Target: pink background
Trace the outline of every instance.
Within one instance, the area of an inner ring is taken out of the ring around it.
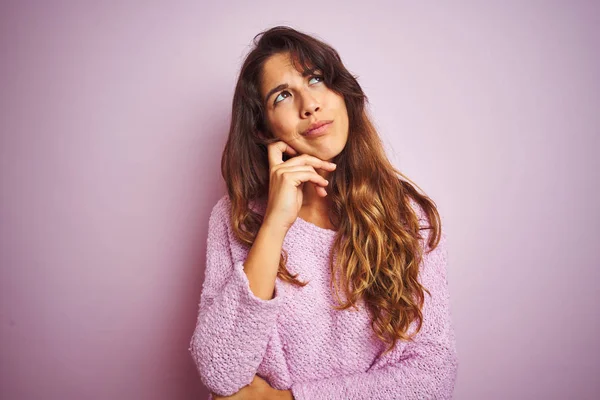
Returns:
[[[600,56],[600,7],[592,1],[502,1],[430,5],[380,1],[296,2],[276,1],[230,2],[74,2],[40,1],[3,2],[0,9],[0,263],[0,399],[200,399],[206,396],[188,351],[202,284],[209,211],[225,191],[219,170],[236,76],[253,36],[265,28],[284,23],[331,42],[368,94],[373,116],[393,162],[437,201],[447,230],[450,249],[449,277],[460,361],[455,399],[597,399],[600,395],[599,243]]]

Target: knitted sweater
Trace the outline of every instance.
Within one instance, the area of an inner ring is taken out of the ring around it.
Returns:
[[[331,289],[328,259],[336,232],[297,218],[286,234],[283,246],[288,252],[287,268],[292,274],[299,273],[298,279],[311,282],[301,289],[276,278],[274,299],[266,300],[256,297],[251,290],[242,266],[250,249],[234,238],[230,222],[230,198],[225,194],[214,207],[209,217],[205,277],[200,298],[197,324],[192,336],[189,349],[203,383],[210,391],[221,396],[231,395],[250,383],[256,373],[276,389],[291,389],[295,400],[410,399],[451,399],[458,368],[458,362],[447,280],[447,253],[445,232],[437,247],[430,254],[425,252],[418,279],[432,293],[431,297],[425,292],[422,327],[413,342],[398,341],[392,351],[382,355],[386,345],[373,333],[365,304],[359,301],[358,311],[352,308],[342,311],[332,309],[335,298]],[[413,201],[413,207],[423,222],[427,216]],[[254,203],[251,208],[264,215],[265,205]],[[425,241],[431,230],[422,230]]]

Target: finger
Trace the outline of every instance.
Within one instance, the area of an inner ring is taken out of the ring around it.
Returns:
[[[313,167],[309,166],[293,166],[291,167],[280,167],[278,170],[279,173],[299,172],[302,171],[316,172]],[[318,195],[322,197],[327,196],[327,192],[325,188],[328,184],[324,177],[321,184],[313,184]],[[298,188],[302,188],[302,183]]]
[[[287,153],[293,155],[299,154],[290,146],[286,143],[282,141],[272,143],[267,146],[268,153],[269,169],[275,166],[283,163],[283,153]]]
[[[279,167],[278,170],[279,173],[295,172],[304,171],[312,171],[316,172],[313,166],[307,165],[296,165],[288,166],[286,162]],[[313,184],[318,195],[322,197],[327,196],[327,192],[325,188],[328,184],[324,178],[321,185]]]
[[[328,186],[328,181],[324,178],[319,175],[315,172],[309,171],[294,171],[290,172],[285,172],[282,177],[286,180],[290,180],[297,187],[304,182],[311,182],[316,185],[323,186]]]
[[[317,193],[318,194],[323,197],[327,196],[327,192],[325,188],[320,186],[315,185],[315,189]]]
[[[303,154],[303,155],[289,159],[289,160],[285,161],[286,165],[309,165],[315,168],[325,169],[329,171],[332,171],[336,169],[336,164],[328,162],[307,154]]]
[[[297,172],[302,172],[304,171],[313,172],[317,173],[314,167],[313,167],[309,165],[292,165],[290,166],[285,163],[281,165],[277,168],[278,173]]]
[[[315,169],[311,166],[305,165],[299,166],[282,166],[278,168],[277,172],[281,174],[285,173],[300,172],[312,172],[316,173]],[[314,184],[316,192],[323,197],[327,195],[327,193],[324,187],[328,186],[327,179],[323,178],[320,185]],[[318,172],[317,175],[322,176],[318,174]]]

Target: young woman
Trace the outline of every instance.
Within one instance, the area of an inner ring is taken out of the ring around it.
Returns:
[[[308,400],[333,399],[451,399],[458,365],[446,274],[447,262],[446,239],[435,203],[391,165],[365,108],[367,98],[354,76],[345,68],[338,53],[326,43],[288,27],[275,27],[256,35],[253,49],[243,63],[234,94],[231,126],[220,166],[229,192],[218,201],[210,214],[205,276],[196,327],[189,347],[202,381],[215,399],[287,399]]]

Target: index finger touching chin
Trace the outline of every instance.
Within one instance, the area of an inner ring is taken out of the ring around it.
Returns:
[[[296,155],[298,154],[295,149],[294,149],[288,144],[282,141],[277,142],[273,143],[268,146],[268,155],[269,167],[271,168],[276,165],[283,163],[283,153],[287,153],[292,155]]]

